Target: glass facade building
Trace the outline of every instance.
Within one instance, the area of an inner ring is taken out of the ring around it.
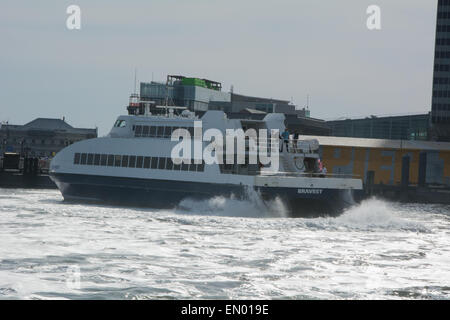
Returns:
[[[146,101],[153,101],[158,105],[165,105],[167,100],[168,105],[188,107],[187,108],[192,111],[207,111],[210,102],[229,103],[231,100],[231,94],[214,89],[195,85],[185,84],[181,81],[176,81],[167,85],[167,84],[155,82],[147,83],[142,82],[140,85],[140,92],[141,100]]]
[[[412,115],[385,117],[376,117],[374,116],[362,119],[352,119],[332,121],[327,121],[327,125],[331,128],[331,136],[363,138],[388,139],[401,140],[428,140],[429,124],[429,114],[423,114],[421,115]]]
[[[19,153],[24,156],[26,155],[34,157],[51,157],[65,147],[75,142],[83,140],[97,137],[97,129],[79,128],[74,128],[62,119],[38,118],[24,125],[16,125],[6,124],[0,125],[0,154],[7,152]]]
[[[140,95],[141,101],[151,101],[160,106],[166,105],[185,107],[192,111],[199,112],[203,112],[209,110],[220,110],[227,113],[232,112],[240,112],[245,109],[249,108],[268,113],[274,112],[304,116],[306,115],[306,110],[298,110],[288,101],[276,99],[272,99],[242,95],[231,92],[225,92],[221,91],[222,87],[220,82],[203,79],[169,75],[166,83],[154,82],[140,82]]]
[[[432,139],[440,141],[450,141],[450,0],[438,0],[438,4],[436,28],[435,50],[434,65],[432,104],[431,120],[433,127]]]

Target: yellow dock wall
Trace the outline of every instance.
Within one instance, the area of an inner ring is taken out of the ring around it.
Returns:
[[[401,183],[402,161],[403,156],[409,154],[411,158],[410,163],[410,183],[414,184],[418,184],[419,157],[421,150],[374,148],[342,146],[344,147],[321,145],[322,159],[329,172],[336,174],[351,174],[356,175],[365,180],[367,171],[375,171],[375,184],[384,184],[395,185]],[[450,151],[432,151],[437,157],[427,157],[427,172],[432,173],[433,179],[440,181],[444,184],[450,184]]]

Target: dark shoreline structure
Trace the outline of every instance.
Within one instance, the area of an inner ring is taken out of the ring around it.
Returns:
[[[74,128],[63,119],[38,118],[24,125],[13,125],[6,123],[0,124],[0,187],[19,188],[56,188],[56,186],[47,174],[50,161],[55,154],[67,146],[79,141],[97,137],[97,129]]]
[[[51,157],[67,146],[81,140],[95,138],[97,137],[97,129],[74,128],[65,121],[65,119],[38,118],[24,125],[15,125],[4,123],[0,125],[0,154],[2,155],[7,152],[18,153],[24,158],[31,157]]]
[[[57,187],[48,175],[48,168],[50,160],[46,159],[40,159],[37,157],[23,157],[18,153],[4,153],[0,160],[0,187],[9,188],[37,188],[52,189]]]
[[[0,188],[9,188],[32,189],[57,189],[57,187],[47,174],[28,175],[20,172],[4,171],[0,173]]]

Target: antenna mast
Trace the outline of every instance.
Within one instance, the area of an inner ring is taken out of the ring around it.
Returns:
[[[166,89],[165,106],[165,113],[167,117],[168,110],[169,94],[169,77],[171,76],[167,75],[166,85]]]
[[[127,108],[128,111],[130,115],[135,115],[139,114],[139,109],[140,99],[138,94],[137,93],[137,70],[135,67],[134,84],[134,93],[131,94],[129,98],[129,104]]]
[[[137,90],[136,92],[137,88],[137,68],[135,68],[134,79],[134,94],[137,94]]]

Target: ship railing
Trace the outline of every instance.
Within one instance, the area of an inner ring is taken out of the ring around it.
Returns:
[[[316,172],[283,172],[279,171],[275,172],[265,171],[261,171],[261,175],[266,176],[273,176],[294,177],[302,177],[323,178],[340,178],[353,179],[357,179],[361,178],[359,175],[351,174],[324,173]]]
[[[256,149],[261,149],[266,148],[270,153],[273,142],[278,142],[278,150],[285,150],[286,146],[285,147],[285,142],[283,139],[275,138],[269,138],[264,141],[260,141],[258,142],[254,139],[246,139],[245,144],[246,151],[256,151]],[[287,153],[304,154],[314,154],[318,152],[318,148],[313,148],[311,147],[307,149],[299,147],[298,143],[304,140],[294,139],[289,139],[288,144]],[[250,140],[253,142],[250,145]]]
[[[252,141],[252,148],[250,148],[250,143],[248,139],[246,139],[245,146],[247,151],[256,151],[254,147],[261,149],[266,148],[270,153],[272,144],[276,141],[278,142],[278,146],[279,150],[283,151],[285,150],[289,153],[294,154],[315,154],[318,152],[318,148],[311,147],[307,148],[303,148],[299,146],[299,142],[304,141],[299,139],[289,139],[288,144],[288,148],[286,149],[286,145],[284,139],[274,138],[269,138],[264,142],[260,140],[258,144],[253,138]]]
[[[306,149],[306,148],[299,147],[299,142],[300,142],[304,140],[296,139],[289,139],[288,141],[288,145],[287,152],[290,153],[312,154],[319,152],[318,151],[318,147],[316,148],[311,147],[313,146],[308,146],[310,147]],[[282,141],[283,143],[283,151],[286,146],[284,141]]]

